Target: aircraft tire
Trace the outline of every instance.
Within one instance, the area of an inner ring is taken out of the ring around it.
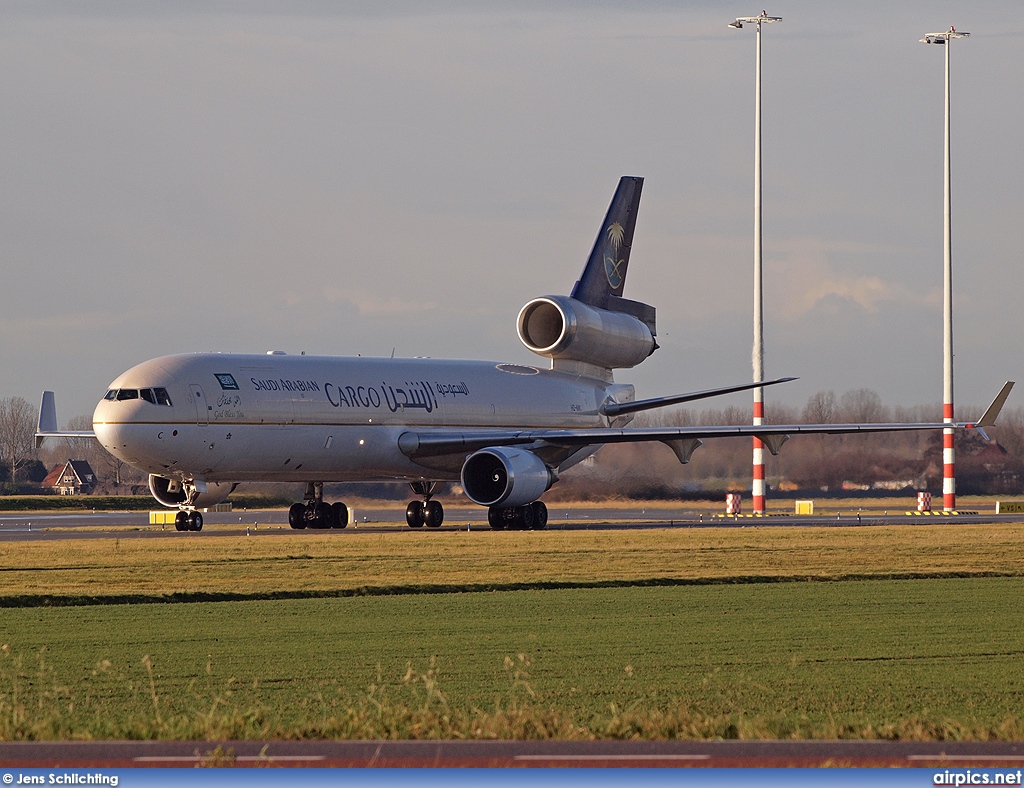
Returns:
[[[188,530],[196,532],[200,532],[203,527],[203,519],[202,514],[198,511],[192,511],[188,518]]]
[[[408,525],[413,528],[419,528],[424,525],[423,508],[423,502],[415,500],[408,504],[406,512],[406,516]]]
[[[516,516],[516,525],[519,530],[529,530],[533,528],[535,519],[532,505],[517,507]]]
[[[444,516],[444,512],[442,504],[437,501],[432,500],[425,503],[422,509],[422,518],[425,525],[430,528],[439,528],[443,522]]]
[[[184,511],[180,511],[176,513],[175,520],[175,527],[176,531],[183,532],[189,530],[189,520],[188,513]]]
[[[504,517],[504,509],[501,507],[489,507],[488,512],[488,521],[491,528],[495,530],[504,530],[506,524]]]
[[[289,524],[292,529],[306,529],[306,524],[305,516],[306,512],[306,506],[301,503],[294,503],[289,510]]]
[[[341,502],[337,502],[331,505],[331,525],[333,528],[344,529],[348,524],[348,519],[349,515],[347,506]]]
[[[543,530],[546,526],[548,518],[547,506],[542,501],[535,501],[530,506],[533,511],[533,524],[532,528],[535,530]]]

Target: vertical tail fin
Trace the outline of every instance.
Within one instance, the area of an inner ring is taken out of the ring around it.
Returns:
[[[610,296],[622,296],[643,182],[643,178],[625,176],[621,178],[587,263],[571,294],[573,298],[586,304],[600,308],[608,308]]]

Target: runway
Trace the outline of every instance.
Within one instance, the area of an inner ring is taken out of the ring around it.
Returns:
[[[333,741],[261,741],[183,742],[148,741],[144,742],[0,742],[0,768],[86,768],[229,766],[328,767],[702,767],[805,767],[846,766],[863,767],[996,768],[1008,770],[1024,767],[1024,743],[1000,742],[785,741]]]
[[[298,538],[311,535],[328,534],[342,538],[347,534],[409,532],[402,508],[367,507],[355,509],[355,522],[344,529],[320,530],[293,530],[287,525],[287,510],[258,510],[204,513],[204,530],[199,533],[177,532],[172,525],[150,525],[148,512],[24,512],[0,514],[0,542],[111,538],[202,538],[206,536],[265,536],[286,533]],[[551,505],[547,530],[609,530],[724,527],[858,527],[892,525],[923,525],[954,522],[964,524],[1024,521],[1024,515],[975,513],[917,515],[895,508],[892,513],[863,515],[853,511],[827,516],[815,516],[774,514],[764,517],[715,515],[678,509],[631,507],[561,507]],[[491,530],[486,521],[486,508],[474,506],[458,507],[446,507],[445,522],[439,529],[418,528],[422,534],[450,530]]]

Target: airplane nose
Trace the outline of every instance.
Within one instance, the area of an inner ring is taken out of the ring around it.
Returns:
[[[118,433],[117,426],[94,420],[93,427],[97,439],[104,448],[111,450],[117,446]]]

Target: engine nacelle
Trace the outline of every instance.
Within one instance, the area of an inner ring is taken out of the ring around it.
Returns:
[[[160,504],[174,509],[186,501],[186,495],[181,483],[176,480],[150,473],[148,485],[151,493]],[[206,508],[223,502],[238,485],[234,483],[206,483],[207,491],[198,493],[193,503],[196,508]]]
[[[554,484],[555,477],[542,460],[531,452],[513,447],[494,447],[478,451],[466,459],[461,474],[462,485],[467,496],[475,503],[485,506],[521,506],[533,502]]]
[[[597,308],[567,296],[544,296],[528,302],[519,313],[517,327],[519,337],[526,347],[537,354],[551,358],[578,361],[609,369],[634,367],[647,358],[657,347],[651,328],[644,322],[631,314]]]

